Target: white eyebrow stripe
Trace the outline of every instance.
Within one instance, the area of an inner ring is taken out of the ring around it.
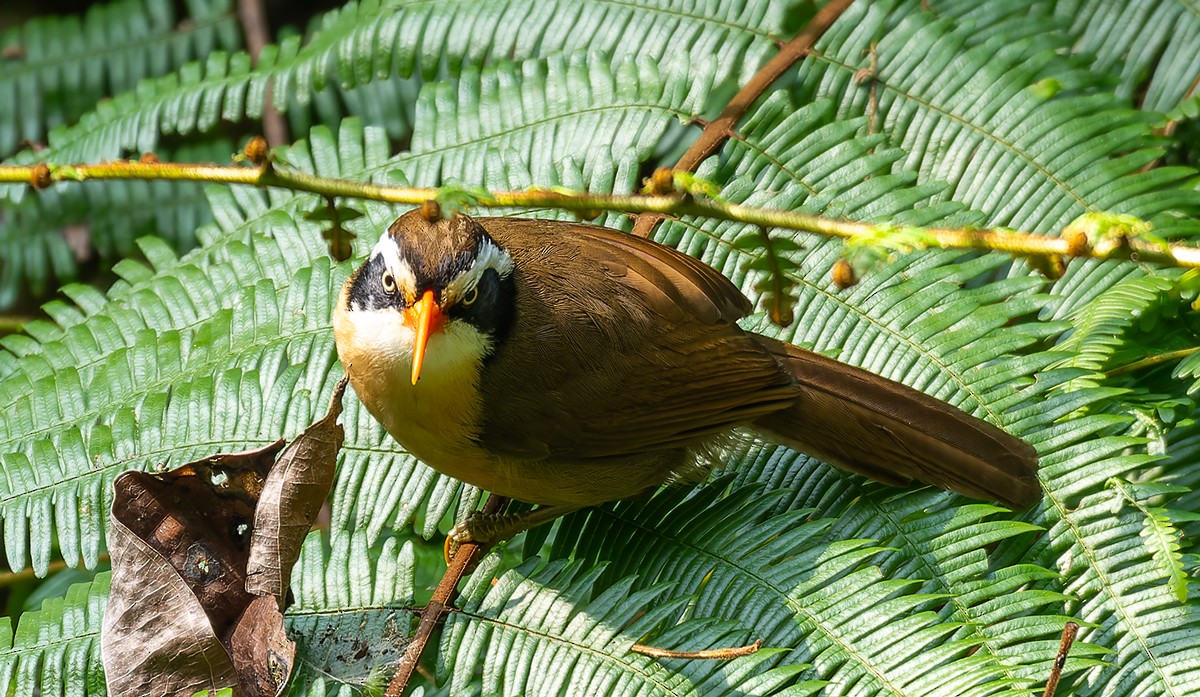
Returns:
[[[511,256],[488,238],[484,238],[477,251],[476,261],[471,271],[478,269],[480,276],[487,268],[495,269],[501,277],[509,275],[513,269],[513,262]]]
[[[383,258],[385,267],[393,274],[405,298],[415,297],[417,286],[415,275],[408,263],[400,256],[398,242],[386,231],[372,250],[371,257],[379,256]]]
[[[514,267],[511,256],[488,239],[484,238],[479,246],[474,264],[450,283],[446,289],[447,296],[455,301],[463,296],[466,291],[478,284],[484,273],[489,269],[493,269],[502,277],[508,276],[512,271]]]

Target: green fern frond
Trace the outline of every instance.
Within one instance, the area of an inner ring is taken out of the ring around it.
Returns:
[[[948,18],[971,29],[974,36],[967,39],[967,45],[974,45],[986,42],[991,37],[1001,33],[1016,38],[1028,38],[1043,35],[1065,37],[1070,18],[1056,16],[1043,3],[1035,6],[1004,3],[979,3],[968,0],[937,0],[929,5],[930,12],[936,16]],[[1063,54],[1061,66],[1066,68],[1079,59]]]
[[[1167,509],[1172,520],[1176,522],[1182,533],[1180,540],[1181,550],[1185,555],[1195,555],[1200,538],[1200,521],[1190,516],[1200,509],[1200,469],[1194,466],[1200,460],[1200,429],[1173,429],[1165,435],[1166,445],[1163,461],[1164,476],[1160,481],[1168,485],[1180,487],[1186,491],[1170,501]],[[1195,566],[1191,563],[1189,572],[1194,578],[1197,574]],[[1179,515],[1184,511],[1188,515]]]
[[[1161,168],[1139,173],[1139,169],[1161,155],[1151,131],[1154,118],[1129,108],[1114,96],[1089,88],[1096,80],[1078,68],[1064,74],[1057,53],[1068,43],[1045,33],[1016,38],[998,35],[971,45],[980,28],[915,12],[904,2],[855,4],[817,46],[821,53],[801,71],[800,93],[812,99],[827,97],[836,100],[840,119],[867,116],[890,141],[908,153],[897,167],[918,173],[920,182],[945,181],[954,183],[945,196],[984,213],[984,224],[1054,232],[1082,213],[1108,209],[1154,220],[1166,235],[1196,232],[1193,224],[1167,214],[1178,209],[1196,211],[1197,195],[1179,186],[1191,173],[1183,168]],[[877,71],[861,84],[854,83],[856,71],[869,67],[866,58],[872,50],[877,57]],[[1051,95],[1037,84],[1051,78],[1068,87]]]
[[[1060,349],[1070,353],[1069,365],[1095,372],[1120,364],[1117,351],[1136,350],[1136,345],[1132,346],[1127,334],[1150,326],[1157,321],[1165,303],[1178,304],[1178,298],[1173,301],[1166,295],[1179,284],[1178,274],[1164,272],[1156,275],[1136,276],[1125,279],[1113,285],[1091,302],[1075,311],[1073,331],[1058,345]]]
[[[1165,581],[1167,575],[1141,534],[1147,518],[1133,506],[1120,505],[1124,498],[1108,491],[1088,497],[1049,530],[1049,540],[1063,575],[1064,591],[1078,599],[1074,614],[1082,620],[1097,625],[1084,635],[1087,641],[1115,651],[1103,669],[1086,672],[1074,692],[1081,695],[1120,695],[1143,694],[1182,696],[1190,694],[1200,678],[1200,660],[1195,651],[1194,628],[1200,620],[1200,609],[1195,602],[1183,604]]]
[[[717,16],[693,13],[682,0],[664,0],[657,6],[617,9],[602,3],[543,4],[532,14],[524,3],[500,6],[496,15],[483,15],[484,22],[475,22],[477,6],[464,2],[434,7],[417,2],[421,12],[407,13],[405,9],[413,0],[395,0],[379,4],[352,5],[324,17],[321,30],[302,46],[299,37],[266,47],[253,71],[245,54],[229,56],[215,51],[204,62],[185,65],[178,74],[140,83],[135,93],[126,93],[82,119],[78,126],[51,134],[50,147],[39,153],[24,152],[12,161],[92,161],[119,158],[123,150],[152,151],[162,134],[207,132],[222,120],[234,121],[261,116],[267,82],[273,82],[274,105],[284,111],[292,99],[302,101],[335,80],[348,87],[369,82],[378,74],[407,76],[418,67],[433,72],[444,60],[458,71],[466,51],[474,60],[465,63],[466,68],[479,65],[488,54],[477,56],[476,50],[496,51],[492,59],[544,55],[561,55],[539,32],[563,30],[586,39],[577,49],[609,52],[616,63],[711,64],[711,75],[697,83],[703,92],[729,89],[735,68],[749,72],[766,59],[772,49],[771,32],[788,17],[784,4],[748,2],[723,3]],[[518,31],[499,30],[489,36],[518,40],[521,52],[495,40],[464,42],[471,33],[435,34],[447,19],[468,22],[482,31],[505,22]],[[662,45],[641,43],[631,55],[623,38],[634,27],[663,38]],[[678,35],[704,38],[683,43],[692,47],[691,54],[668,52],[669,40]],[[7,196],[20,198],[20,188],[6,187]]]
[[[1120,76],[1116,94],[1124,99],[1137,99],[1143,109],[1164,112],[1172,111],[1188,95],[1195,78],[1195,57],[1200,51],[1200,11],[1192,4],[1178,0],[1158,3],[1143,3],[1127,0],[1112,2],[1096,0],[1059,0],[1053,3],[1055,14],[1072,22],[1069,33],[1077,40],[1076,51],[1095,56],[1091,68]]]
[[[164,75],[217,49],[232,50],[241,46],[240,30],[234,18],[232,0],[194,0],[187,4],[188,17],[176,18],[174,4],[165,0],[114,0],[106,4],[94,4],[82,19],[73,16],[36,18],[0,33],[0,45],[6,52],[0,77],[0,158],[9,156],[20,141],[40,142],[48,129],[71,124],[105,96],[132,90],[142,79]]]
[[[1074,329],[1057,345],[1070,356],[1062,363],[1090,371],[1088,375],[1073,382],[1072,386],[1105,384],[1126,389],[1119,403],[1110,405],[1109,409],[1126,412],[1137,418],[1132,434],[1161,440],[1168,430],[1191,427],[1195,402],[1191,395],[1196,383],[1184,391],[1178,389],[1181,380],[1188,380],[1195,365],[1195,350],[1200,338],[1193,329],[1191,300],[1196,296],[1196,274],[1165,270],[1130,275],[1109,287],[1107,291],[1077,308],[1073,314]]]
[[[1027,295],[1027,305],[1011,305],[1011,298],[1024,296],[1039,284],[1028,278],[1022,286],[989,285],[998,304],[994,317],[964,304],[959,285],[970,282],[967,275],[950,284],[956,311],[944,315],[936,311],[939,304],[930,292],[942,286],[920,272],[955,258],[926,255],[920,268],[906,268],[902,260],[879,273],[881,279],[911,278],[911,289],[891,295],[890,288],[874,287],[869,276],[864,285],[839,294],[821,271],[831,266],[838,244],[816,242],[804,256],[807,281],[802,286],[798,331],[787,338],[816,348],[861,347],[862,354],[842,352],[837,356],[909,382],[971,410],[989,404],[989,418],[1006,421],[1013,430],[1041,443],[1043,453],[1062,448],[1071,456],[1069,469],[1060,470],[1055,458],[1047,458],[1047,476],[1071,472],[1054,496],[1068,498],[1100,489],[1109,476],[1145,470],[1145,461],[1117,457],[1132,441],[1110,439],[1103,447],[1094,437],[1121,427],[1125,420],[1103,417],[1075,420],[1070,428],[1054,427],[1054,420],[1067,417],[1082,404],[1101,404],[1116,393],[1109,391],[1090,391],[1069,396],[1056,394],[1053,387],[1079,375],[1066,370],[1038,378],[1023,397],[1009,388],[1062,358],[1063,354],[1046,354],[1011,361],[1006,369],[998,369],[995,361],[1062,331],[1063,324],[1046,324],[1030,335],[1031,326],[1011,323],[1025,313],[1036,312],[1045,302]],[[925,517],[906,519],[896,503],[911,499],[911,507],[928,507],[928,498],[905,497],[882,508],[895,516],[862,513],[862,520],[896,522],[876,523],[870,528],[839,530],[835,537],[864,536],[885,541],[903,541],[893,563],[923,560],[921,565],[904,567],[919,578],[930,578],[928,589],[945,592],[956,600],[941,610],[970,623],[957,636],[984,643],[997,657],[994,666],[1010,679],[1030,680],[1043,674],[1046,657],[1057,646],[1057,634],[1070,611],[1046,569],[1056,568],[1057,555],[1043,555],[1039,565],[989,567],[988,559],[977,552],[971,565],[955,569],[964,573],[958,578],[940,565],[961,560],[940,556],[945,538],[925,538],[914,531]],[[823,466],[795,469],[796,460],[769,448],[758,448],[743,482],[762,477],[774,486],[792,485],[802,487],[794,505],[817,506],[824,510],[853,501],[865,503],[857,488],[838,481],[846,477]],[[759,133],[778,133],[777,119],[763,121],[771,126],[758,132],[750,119],[740,142],[726,150],[774,152],[774,156],[745,155],[757,168],[754,175],[771,189],[791,185],[791,200],[778,193],[774,200],[803,201],[820,189],[812,177],[792,174],[801,170],[779,154],[788,152]],[[995,525],[977,529],[990,533],[962,538],[978,541],[980,553],[992,533],[1013,538],[1001,546],[1019,550],[1033,528],[997,520]],[[730,271],[729,253],[720,246],[696,241],[705,236],[663,233],[669,241],[679,240],[690,250]],[[1086,635],[1081,652],[1092,656],[1103,650],[1103,642]],[[878,325],[882,321],[902,333],[883,344]],[[1122,624],[1117,631],[1124,635],[1143,631],[1137,620]],[[731,239],[737,225],[711,227],[721,239]],[[951,356],[969,356],[971,365],[945,364]],[[914,195],[914,188],[900,186],[895,199]],[[790,143],[802,140],[805,128],[790,133]],[[1054,524],[1056,515],[1034,519],[1043,526]],[[915,345],[928,353],[923,359],[908,353]],[[961,216],[960,209],[940,209],[942,216]],[[856,183],[864,192],[883,183]],[[1077,670],[1095,664],[1082,661],[1068,664]],[[1013,587],[1030,582],[1034,586],[1013,594]],[[1153,566],[1147,558],[1139,568],[1145,574]],[[726,187],[726,194],[738,199],[737,187]],[[938,213],[927,209],[923,213],[936,221]],[[986,275],[986,260],[975,273]],[[966,536],[972,525],[953,533]],[[849,522],[857,519],[854,514],[841,514]],[[1094,162],[1105,165],[1103,153]],[[911,330],[912,346],[904,344]],[[1010,615],[1027,611],[1026,618]],[[903,162],[895,170],[905,174]],[[792,122],[806,118],[797,113]],[[857,182],[847,175],[846,184]],[[886,157],[887,150],[874,150]]]
[[[422,116],[413,135],[412,152],[387,158],[388,142],[373,130],[369,147],[371,162],[337,164],[338,153],[323,150],[281,155],[286,163],[293,157],[311,157],[314,170],[319,174],[385,180],[395,176],[415,185],[438,185],[448,180],[479,184],[486,178],[487,151],[494,150],[517,162],[542,161],[527,186],[580,185],[588,181],[604,190],[631,190],[636,180],[638,162],[651,156],[670,124],[703,110],[710,93],[704,90],[711,65],[696,68],[677,62],[659,66],[646,61],[621,63],[614,68],[603,55],[574,55],[516,65],[504,63],[481,71],[469,70],[456,85],[437,83],[425,86],[416,105]],[[191,94],[191,86],[163,81],[170,88],[162,94],[155,93],[146,107],[165,116],[146,124],[136,117],[132,124],[119,119],[95,130],[106,144],[117,138],[157,138],[156,129],[169,129],[167,112],[195,120],[198,116],[174,103]],[[571,159],[584,169],[582,181],[557,181],[549,175]],[[618,157],[589,157],[596,143],[601,143]],[[87,141],[92,123],[87,117],[73,132]],[[210,93],[224,89],[228,79],[211,81]],[[67,151],[66,158],[84,154]]]
[[[110,577],[108,573],[98,574],[92,582],[72,585],[64,597],[45,601],[40,610],[25,612],[20,618],[14,635],[8,622],[0,623],[0,684],[9,694],[50,694],[78,696],[104,694],[105,682],[100,657],[100,632]]]
[[[918,224],[950,219],[963,210],[960,204],[930,202],[944,187],[937,185],[914,185],[912,175],[891,173],[891,168],[904,154],[897,149],[880,147],[881,137],[858,135],[862,120],[835,121],[831,103],[824,99],[801,107],[785,93],[777,91],[769,95],[749,114],[737,137],[726,145],[719,158],[711,158],[698,169],[701,176],[726,183],[722,194],[728,200],[754,205],[783,208],[796,208],[819,214],[864,219],[890,219]],[[740,284],[752,296],[763,275],[754,272],[754,250],[738,250],[736,240],[754,232],[751,226],[725,221],[683,219],[667,221],[656,230],[657,240],[698,256]],[[828,274],[828,268],[816,250],[841,255],[842,245],[815,236],[795,235],[794,240],[808,252],[786,256],[807,259]],[[804,275],[817,279],[819,271]]]
[[[836,50],[810,71],[802,71],[806,94],[840,97],[838,112],[843,118],[866,114],[877,129],[910,154],[900,167],[917,172],[922,183],[944,178],[957,184],[946,196],[983,213],[972,224],[1009,225],[1053,232],[1085,210],[1119,209],[1152,218],[1165,235],[1194,234],[1194,215],[1181,216],[1172,211],[1196,212],[1195,193],[1185,185],[1189,170],[1176,168],[1139,169],[1161,155],[1160,142],[1149,130],[1157,118],[1130,110],[1126,101],[1100,90],[1101,80],[1083,70],[1087,63],[1069,53],[1076,40],[1045,4],[1027,8],[990,4],[943,2],[933,8],[948,19],[910,12],[910,5],[879,3],[859,7],[858,24],[839,25],[824,38]],[[1052,318],[1065,318],[1087,301],[1076,292],[1094,296],[1134,271],[1129,265],[1071,261],[1067,275],[1054,289],[1058,298]],[[860,84],[853,80],[856,69],[869,67],[869,53],[874,51],[879,72]]]
[[[417,123],[411,147],[414,154],[438,154],[441,172],[435,169],[436,179],[421,171],[401,170],[412,185],[434,185],[449,175],[467,182],[481,182],[486,147],[516,150],[520,159],[529,162],[533,151],[545,149],[563,158],[577,151],[581,143],[602,143],[614,152],[632,151],[645,159],[655,150],[669,121],[687,119],[704,109],[714,66],[709,60],[693,66],[670,60],[660,65],[646,59],[629,60],[612,69],[604,56],[572,54],[567,58],[560,57],[513,66],[502,65],[479,72],[465,70],[456,87],[437,83],[423,90],[417,102]],[[517,91],[523,96],[519,103],[513,99]],[[585,176],[591,162],[584,158]]]
[[[4,516],[6,550],[11,567],[22,568],[31,550],[35,569],[44,574],[56,532],[61,554],[71,564],[95,565],[103,535],[112,479],[124,469],[190,461],[215,451],[263,443],[303,428],[316,409],[311,398],[332,388],[327,375],[334,359],[327,327],[333,288],[327,262],[288,278],[277,258],[259,249],[255,256],[246,255],[254,277],[283,276],[279,291],[269,280],[252,283],[235,293],[222,293],[212,279],[219,275],[192,267],[131,294],[132,304],[118,303],[63,331],[61,339],[49,341],[0,387],[6,417],[0,427],[0,450],[8,477],[0,487],[0,515]],[[103,302],[95,291],[78,287],[69,291],[86,314],[89,301]],[[238,276],[236,261],[224,269],[232,284]]]
[[[1116,652],[1098,666],[1075,675],[1075,695],[1181,694],[1200,668],[1200,657],[1180,643],[1195,615],[1195,605],[1180,606],[1174,594],[1142,590],[1152,581],[1163,589],[1161,565],[1141,539],[1145,517],[1119,512],[1106,485],[1114,477],[1146,477],[1154,458],[1130,452],[1144,444],[1144,440],[1110,435],[1128,429],[1128,419],[1104,414],[1078,416],[1080,405],[1120,394],[1119,390],[1057,389],[1081,375],[1076,370],[1059,370],[1042,377],[1055,377],[1042,388],[1048,396],[1021,411],[1043,425],[1029,433],[1042,454],[1041,475],[1047,490],[1047,506],[1034,519],[1049,530],[1048,535],[1031,541],[1017,538],[1002,541],[992,555],[992,565],[1021,560],[1035,561],[1062,574],[1062,585],[1051,584],[1042,588],[1062,591],[1072,598],[1062,613],[1097,626],[1081,630],[1080,638],[1094,647]],[[1039,645],[1051,652],[1058,641],[1044,636]],[[1023,652],[1038,644],[1012,647]]]
[[[323,541],[320,533],[309,534],[291,580],[295,601],[286,611],[289,633],[302,639],[298,642],[295,668],[289,694],[304,694],[305,689],[320,686],[322,696],[335,687],[352,687],[357,692],[392,668],[399,659],[414,627],[417,611],[413,609],[415,585],[415,561],[412,545],[389,538],[381,546],[369,548],[365,533],[334,533],[332,545]]]
[[[1151,551],[1153,560],[1158,563],[1168,579],[1168,586],[1181,603],[1186,603],[1188,595],[1188,584],[1180,550],[1180,533],[1171,520],[1170,513],[1165,509],[1155,506],[1149,506],[1142,500],[1146,495],[1142,490],[1148,490],[1152,494],[1170,493],[1175,494],[1186,493],[1187,489],[1180,487],[1167,487],[1151,485],[1137,485],[1114,477],[1110,482],[1110,486],[1124,497],[1126,501],[1145,516],[1145,526],[1141,535]]]
[[[1194,395],[1200,391],[1200,351],[1182,359],[1173,371],[1171,376],[1176,379],[1190,379],[1191,383],[1187,391],[1188,395]]]
[[[862,135],[866,118],[836,119],[832,102],[823,98],[810,103],[799,103],[785,91],[774,91],[752,110],[738,127],[739,138],[731,141],[723,148],[719,167],[704,169],[708,176],[721,181],[751,180],[755,189],[776,192],[795,189],[797,202],[805,211],[832,216],[890,219],[923,203],[945,188],[939,185],[912,187],[914,177],[907,174],[891,175],[892,168],[903,156],[903,151],[885,146],[883,135]]]
[[[426,81],[456,75],[465,66],[485,65],[501,59],[521,60],[571,52],[605,52],[619,62],[637,56],[659,63],[673,59],[677,47],[684,47],[688,61],[716,58],[715,84],[721,89],[744,83],[771,54],[773,40],[794,31],[814,9],[808,2],[758,2],[738,0],[698,8],[685,0],[654,0],[636,5],[616,5],[595,1],[553,0],[545,3],[495,2],[482,11],[476,4],[462,0],[433,5],[413,0],[385,0],[352,4],[321,18],[302,49],[285,48],[284,54],[295,52],[302,58],[294,67],[282,62],[281,82],[298,96],[320,93],[328,81],[345,89],[363,85],[379,75],[422,76]],[[643,37],[643,41],[628,42],[629,35]]]
[[[859,538],[827,535],[836,519],[809,520],[811,512],[803,509],[775,515],[776,503],[795,493],[777,489],[765,494],[756,486],[724,492],[719,484],[694,492],[666,490],[647,502],[617,503],[565,519],[551,549],[589,560],[613,560],[609,576],[638,572],[638,588],[649,588],[668,580],[697,595],[683,617],[720,618],[736,622],[770,646],[794,646],[788,662],[811,662],[814,667],[803,676],[828,682],[834,695],[853,684],[858,691],[921,695],[932,693],[937,685],[946,685],[947,694],[1022,694],[1020,682],[1004,675],[1005,668],[990,655],[978,651],[979,639],[952,637],[961,626],[960,620],[940,618],[934,611],[944,601],[941,595],[917,592],[920,584],[896,575],[885,576],[873,564],[885,550]],[[872,629],[881,625],[891,628],[886,636]],[[922,655],[919,668],[908,664],[917,655]]]
[[[137,254],[136,238],[153,234],[162,238],[181,253],[195,247],[195,230],[212,218],[201,184],[186,182],[132,180],[42,190],[16,204],[0,205],[0,309],[45,296],[54,288],[78,280],[81,267],[96,266],[106,269],[121,258]],[[162,153],[162,159],[188,162],[226,159],[233,148],[226,140],[194,147],[183,147],[169,155]]]
[[[1143,271],[1136,266],[1112,261],[1072,260],[1067,266],[1063,277],[1055,283],[1054,303],[1048,306],[1041,314],[1041,319],[1069,320],[1073,314],[1078,313],[1083,306],[1100,297],[1112,286],[1124,280],[1142,275]]]
[[[176,73],[141,81],[135,91],[122,93],[110,100],[100,102],[94,111],[84,114],[76,124],[51,131],[48,137],[49,147],[36,153],[26,149],[8,160],[17,164],[52,160],[58,162],[90,162],[122,159],[132,154],[156,151],[164,135],[180,135],[207,134],[222,121],[237,122],[244,118],[259,118],[262,113],[262,95],[267,83],[266,77],[252,72],[249,57],[245,54],[229,55],[218,51],[208,55],[204,63],[187,63]],[[0,188],[0,195],[11,201],[19,201],[27,193],[24,185],[8,185]]]
[[[600,580],[605,568],[557,560],[543,566],[535,559],[502,574],[491,584],[498,560],[493,556],[473,576],[460,600],[460,609],[449,616],[439,649],[442,656],[454,658],[452,666],[439,662],[439,674],[448,679],[450,692],[459,693],[478,688],[486,694],[721,694],[735,688],[749,695],[787,694],[814,695],[822,684],[810,682],[793,685],[797,667],[771,667],[781,652],[766,650],[729,661],[675,661],[669,666],[629,650],[638,639],[662,623],[675,624],[688,599],[670,597],[670,583],[635,590],[631,577],[604,584]],[[727,623],[705,620],[683,621],[670,633],[657,636],[664,643],[687,641],[687,649],[721,648],[748,644],[750,632]],[[513,654],[523,657],[518,663],[509,660]]]
[[[828,533],[828,540],[874,538],[888,547],[875,560],[887,577],[922,579],[921,590],[947,597],[937,612],[943,620],[961,623],[953,637],[979,643],[978,654],[994,656],[995,666],[1011,679],[1029,680],[1043,674],[1046,657],[1054,652],[1063,622],[1068,618],[1067,597],[1058,592],[1053,557],[1045,557],[1041,566],[1019,563],[1031,557],[998,558],[988,550],[999,541],[1023,550],[1044,523],[1037,517],[1030,522],[1005,520],[1001,511],[990,506],[962,506],[942,492],[921,491],[901,494],[879,485],[864,486],[857,478],[820,463],[776,449],[751,449],[738,474],[739,481],[766,481],[771,486],[799,487],[787,500],[788,507],[819,507],[823,511],[840,511]],[[1042,450],[1063,449],[1070,443],[1094,446],[1093,433],[1114,423],[1108,416],[1093,420],[1090,431],[1074,431],[1066,441],[1044,426],[1078,409],[1079,398],[1092,403],[1104,393],[1066,395],[1056,390],[1056,381],[1041,378],[1013,398],[997,398],[995,404],[1007,406],[1006,416],[1011,429],[1022,433]],[[1018,374],[1043,368],[1056,357],[1038,355],[1035,360],[1019,359]],[[1121,449],[1125,444],[1115,440],[1109,449]],[[1096,476],[1087,482],[1094,492]]]

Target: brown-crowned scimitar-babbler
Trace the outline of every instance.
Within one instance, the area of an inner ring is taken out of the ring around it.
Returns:
[[[1040,498],[1035,449],[995,426],[914,389],[801,348],[739,328],[737,321],[751,311],[751,303],[720,272],[674,249],[603,227],[540,220],[428,216],[416,209],[396,220],[343,288],[333,317],[337,349],[354,390],[368,410],[406,450],[437,470],[500,495],[548,506],[541,520],[572,509],[635,495],[694,468],[697,457],[730,433],[741,428],[892,486],[918,480],[972,497],[1023,508]]]

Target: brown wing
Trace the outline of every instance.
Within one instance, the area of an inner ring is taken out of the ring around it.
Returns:
[[[584,459],[617,457],[699,444],[708,437],[787,406],[794,397],[792,383],[769,353],[734,324],[752,308],[744,296],[716,270],[671,248],[597,226],[514,219],[483,219],[478,222],[514,257],[517,309],[512,330],[485,364],[481,385],[485,395],[482,445],[497,454],[523,458]]]

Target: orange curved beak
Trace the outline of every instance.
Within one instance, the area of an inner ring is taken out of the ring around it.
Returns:
[[[445,317],[435,300],[432,290],[427,290],[418,301],[404,310],[404,324],[414,330],[415,336],[413,348],[412,371],[412,384],[416,385],[419,379],[426,349],[430,336],[441,329],[445,321]]]

